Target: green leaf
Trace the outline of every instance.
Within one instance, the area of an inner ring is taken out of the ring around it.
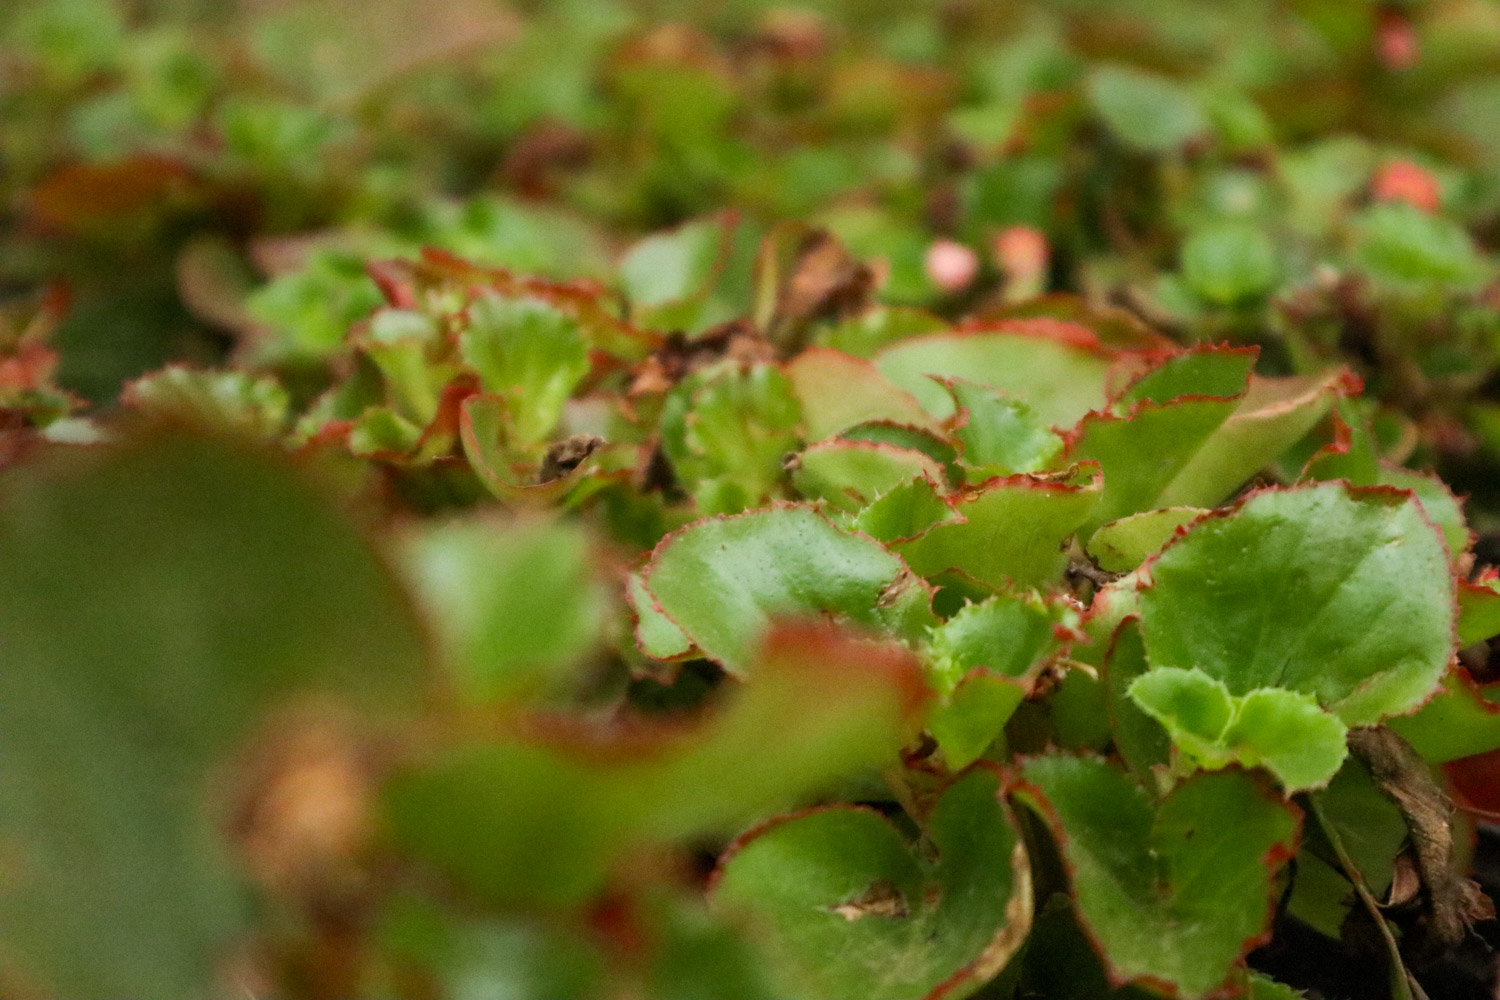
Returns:
[[[946,788],[921,824],[932,855],[918,853],[887,820],[870,810],[838,805],[775,821],[743,837],[719,863],[713,897],[717,908],[753,919],[766,929],[769,952],[784,981],[783,993],[813,1000],[888,1000],[966,996],[995,976],[1023,943],[1031,918],[1030,874],[1023,843],[1002,800],[1000,776],[994,769],[976,766]]]
[[[636,618],[635,639],[641,652],[654,659],[669,661],[685,657],[692,653],[694,648],[691,640],[658,606],[638,573],[631,573],[627,579],[626,596]]]
[[[867,360],[825,348],[811,348],[799,354],[785,365],[784,371],[801,403],[806,438],[811,442],[822,441],[854,426],[872,421],[883,421],[935,430],[936,423],[912,395],[898,387]]]
[[[916,537],[940,523],[959,523],[963,519],[948,504],[933,479],[923,476],[891,489],[859,512],[848,524],[851,528],[886,544]]]
[[[661,446],[681,484],[696,498],[702,513],[734,513],[760,504],[773,495],[784,476],[783,459],[799,448],[800,407],[789,380],[772,365],[760,364],[745,368],[732,364],[697,372],[672,389],[664,402],[660,422]]]
[[[1115,981],[1154,980],[1174,986],[1181,997],[1200,998],[1220,988],[1268,924],[1272,902],[1271,875],[1282,859],[1290,856],[1296,841],[1297,821],[1292,808],[1268,795],[1248,774],[1236,771],[1199,775],[1180,784],[1157,806],[1125,775],[1103,760],[1053,755],[1026,760],[1019,795],[1048,822],[1069,869],[1078,916]]]
[[[498,734],[495,742],[459,741],[406,766],[388,782],[385,792],[386,827],[397,844],[487,901],[515,905],[578,905],[598,893],[612,867],[633,851],[728,830],[869,767],[888,765],[919,725],[927,694],[913,655],[898,646],[864,641],[821,622],[771,630],[749,664],[753,678],[717,712],[691,727],[674,720],[659,731],[637,726],[602,739],[538,719],[514,732]]]
[[[1500,748],[1500,705],[1491,695],[1494,689],[1478,687],[1463,669],[1454,668],[1445,676],[1439,691],[1413,715],[1392,719],[1386,724],[1406,740],[1430,763],[1440,764]]]
[[[1104,472],[1103,496],[1089,518],[1090,527],[1164,505],[1160,500],[1181,471],[1185,470],[1204,445],[1237,408],[1238,400],[1217,398],[1184,398],[1163,405],[1144,400],[1134,406],[1127,418],[1104,413],[1090,413],[1079,423],[1076,437],[1067,455],[1070,461],[1096,461]]]
[[[928,671],[942,700],[928,726],[952,768],[961,768],[977,758],[1000,733],[1046,661],[1060,651],[1063,641],[1058,634],[1077,617],[1063,602],[1046,602],[1035,594],[997,594],[980,603],[968,605],[931,632],[924,651]]]
[[[1132,382],[1114,403],[1113,411],[1125,416],[1137,402],[1148,401],[1159,404],[1169,403],[1182,396],[1233,397],[1244,393],[1258,354],[1257,348],[1198,347],[1172,354]]]
[[[1062,438],[1043,423],[1025,403],[1007,397],[993,389],[964,379],[951,378],[942,380],[953,398],[956,410],[956,436],[963,446],[962,463],[974,472],[968,477],[973,482],[994,476],[1036,472],[1046,467],[1062,453],[1064,445]]]
[[[943,478],[943,469],[921,452],[876,443],[843,441],[835,439],[813,445],[796,457],[792,472],[793,486],[806,499],[825,500],[834,507],[854,514],[898,486],[922,476],[935,481]]]
[[[1088,540],[1086,550],[1105,572],[1125,573],[1133,570],[1165,545],[1179,530],[1209,512],[1202,508],[1192,507],[1169,507],[1130,515],[1101,525]]]
[[[720,219],[705,219],[688,223],[669,231],[652,234],[634,244],[620,261],[619,271],[624,293],[634,307],[648,308],[681,302],[704,294],[714,277],[724,248],[725,232]]]
[[[1417,289],[1436,286],[1472,287],[1483,281],[1488,270],[1465,229],[1451,220],[1424,211],[1404,201],[1376,205],[1366,210],[1359,222],[1356,261],[1376,280],[1398,289]]]
[[[1338,770],[1346,755],[1346,727],[1334,716],[1321,710],[1311,696],[1278,688],[1262,688],[1241,696],[1232,695],[1226,685],[1197,669],[1157,668],[1140,675],[1129,685],[1128,694],[1141,709],[1164,726],[1178,748],[1203,767],[1215,771],[1235,762],[1248,767],[1265,766],[1290,793],[1324,786]]]
[[[1003,731],[1004,727],[1026,696],[1029,686],[1011,677],[980,667],[968,672],[949,692],[941,705],[933,710],[927,728],[942,751],[949,768],[960,769],[978,759]]]
[[[1441,538],[1410,495],[1393,490],[1352,488],[1339,483],[1259,492],[1226,513],[1200,521],[1149,564],[1151,583],[1140,590],[1143,635],[1152,665],[1201,669],[1239,695],[1268,686],[1309,693],[1349,725],[1370,725],[1418,705],[1435,689],[1451,655],[1454,615],[1451,578]]]
[[[1461,648],[1500,635],[1500,581],[1492,580],[1480,583],[1459,582],[1458,587],[1459,616],[1458,621],[1458,641]]]
[[[1086,93],[1093,110],[1122,141],[1144,152],[1153,153],[1171,152],[1208,130],[1208,121],[1198,99],[1178,83],[1162,76],[1125,66],[1103,66],[1091,73],[1086,83]]]
[[[1149,787],[1156,785],[1154,769],[1170,761],[1171,740],[1161,724],[1141,710],[1129,693],[1132,683],[1150,669],[1137,618],[1127,618],[1111,635],[1102,673],[1102,679],[1114,748],[1138,781]]]
[[[979,583],[998,589],[1011,584],[1023,587],[1047,585],[1058,580],[1067,562],[1064,543],[1085,523],[1097,503],[1101,485],[1098,475],[1083,480],[1089,469],[1067,480],[1022,476],[993,479],[949,499],[950,507],[965,520],[961,523],[938,524],[921,536],[892,545],[919,575],[930,578],[954,569]]]
[[[1183,245],[1181,264],[1183,276],[1191,290],[1201,298],[1216,305],[1231,306],[1261,298],[1273,290],[1280,276],[1280,267],[1275,246],[1262,230],[1242,224],[1224,224],[1198,231],[1190,236]]]
[[[504,400],[510,438],[521,448],[544,441],[556,426],[566,401],[589,370],[588,352],[578,321],[541,299],[507,297],[483,291],[468,305],[468,326],[458,338],[463,359],[476,371],[485,390]]]
[[[1045,658],[1058,650],[1061,644],[1057,632],[1071,616],[1065,605],[1045,601],[1034,594],[1004,594],[995,595],[979,603],[966,605],[944,623],[932,630],[926,645],[927,662],[940,692],[949,692],[975,667],[985,667],[1008,677],[1028,679]]]
[[[263,454],[216,441],[174,435],[149,438],[118,447],[52,453],[7,471],[0,516],[0,719],[7,750],[0,758],[0,828],[13,860],[0,883],[0,916],[6,927],[6,959],[48,995],[186,998],[223,994],[214,970],[245,927],[244,895],[219,837],[223,768],[252,723],[276,707],[320,695],[389,711],[413,707],[422,684],[424,653],[418,627],[396,584],[344,514],[284,465]]]
[[[1114,357],[1087,328],[1068,322],[1041,318],[1007,321],[972,331],[921,336],[898,342],[875,355],[876,366],[886,377],[914,396],[929,413],[942,419],[955,413],[955,402],[943,385],[928,376],[965,378],[990,387],[1030,406],[1039,419],[1052,426],[1072,426],[1083,414],[1106,405],[1106,382]]]
[[[1307,435],[1326,416],[1337,398],[1357,390],[1358,383],[1345,370],[1338,370],[1322,376],[1275,378],[1251,377],[1249,387],[1235,411],[1203,443],[1158,498],[1156,506],[1214,506]]]
[[[435,629],[454,688],[466,700],[480,705],[555,693],[599,642],[607,610],[607,594],[594,579],[588,535],[575,526],[526,520],[509,522],[491,521],[451,522],[411,534],[400,551],[418,600]]]
[[[145,411],[152,416],[208,429],[225,428],[266,440],[276,440],[286,429],[290,408],[288,394],[272,376],[254,376],[241,372],[196,371],[182,366],[172,366],[128,383],[122,398],[128,405]]]
[[[781,507],[736,516],[698,521],[662,540],[643,572],[645,586],[665,613],[702,652],[734,674],[744,673],[766,627],[774,617],[833,615],[848,621],[909,636],[931,619],[929,590],[897,557],[874,541],[841,531],[812,509]]]

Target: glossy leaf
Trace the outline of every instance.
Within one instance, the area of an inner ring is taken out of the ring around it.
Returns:
[[[663,611],[703,653],[734,673],[745,672],[762,633],[774,617],[831,615],[855,623],[907,636],[931,619],[929,591],[897,557],[872,540],[841,531],[819,514],[806,508],[783,507],[697,522],[662,540],[643,572],[644,583]]]
[[[913,479],[888,491],[859,512],[850,522],[850,527],[879,541],[889,543],[915,538],[938,524],[961,522],[962,518],[948,504],[933,479],[925,476]]]
[[[1204,997],[1218,989],[1265,930],[1270,919],[1272,874],[1294,847],[1299,820],[1293,808],[1268,795],[1249,775],[1235,771],[1200,775],[1180,784],[1157,805],[1121,771],[1100,759],[1047,756],[1025,761],[1020,796],[1047,820],[1069,867],[1077,913],[1115,981],[1146,980],[1169,984],[1184,998]]]
[[[757,921],[767,929],[769,950],[786,983],[787,995],[828,1000],[900,1000],[966,996],[997,974],[1023,943],[1031,918],[1030,878],[1024,846],[1001,798],[1000,777],[993,769],[971,768],[947,787],[921,822],[937,860],[920,856],[892,825],[873,811],[852,807],[830,807],[775,821],[743,837],[721,861],[713,890],[716,907]]]
[[[905,557],[917,574],[930,578],[953,569],[988,587],[1045,585],[1059,578],[1066,563],[1065,542],[1085,523],[1099,499],[1100,478],[1085,479],[1087,469],[1069,481],[1020,476],[990,480],[951,498],[949,504],[964,522],[937,525],[917,538],[895,543],[893,549]]]
[[[1141,589],[1142,626],[1148,655],[1154,666],[1198,667],[1239,696],[1265,686],[1309,693],[1350,725],[1369,725],[1418,705],[1435,689],[1451,655],[1454,615],[1451,579],[1442,540],[1411,495],[1386,489],[1365,490],[1326,484],[1257,493],[1225,514],[1200,521],[1149,564],[1151,584]]]

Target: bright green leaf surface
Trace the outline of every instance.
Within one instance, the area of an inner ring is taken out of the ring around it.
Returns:
[[[1346,758],[1346,728],[1337,718],[1320,709],[1311,696],[1276,688],[1263,688],[1241,696],[1232,695],[1226,685],[1200,671],[1163,667],[1146,672],[1131,683],[1127,692],[1138,706],[1165,727],[1176,746],[1206,769],[1218,770],[1232,763],[1268,768],[1290,793],[1326,785]]]
[[[1198,667],[1239,695],[1264,687],[1281,687],[1310,694],[1350,725],[1367,725],[1420,704],[1437,685],[1451,654],[1454,612],[1451,580],[1443,543],[1414,500],[1396,491],[1355,491],[1338,483],[1258,493],[1225,516],[1204,519],[1150,564],[1151,585],[1141,589],[1143,632],[1150,661],[1157,666]]]
[[[962,520],[947,503],[931,478],[919,477],[888,491],[856,515],[849,526],[886,544],[916,537],[935,525],[942,523],[956,523]]]
[[[497,521],[452,522],[409,537],[402,553],[419,602],[435,627],[455,688],[466,698],[479,704],[541,695],[559,687],[599,641],[606,614],[606,593],[592,578],[589,537],[575,526],[523,520],[509,523]]]
[[[858,512],[876,499],[902,484],[920,477],[936,481],[943,477],[943,470],[935,461],[920,452],[882,444],[830,440],[813,445],[799,455],[792,473],[792,484],[804,498],[825,500],[834,507],[850,513]]]
[[[1205,347],[1182,351],[1163,360],[1154,368],[1131,383],[1115,403],[1114,410],[1121,415],[1127,414],[1133,404],[1143,401],[1165,404],[1185,395],[1224,397],[1237,396],[1244,392],[1258,353],[1254,348]]]
[[[914,396],[933,416],[946,417],[954,413],[954,401],[942,384],[927,376],[961,377],[990,387],[1027,404],[1043,422],[1053,426],[1070,426],[1089,411],[1106,405],[1106,380],[1112,361],[1110,353],[1097,345],[1084,328],[1048,320],[1009,321],[998,329],[924,336],[900,342],[880,352],[874,360],[881,373]]]
[[[992,476],[1034,472],[1044,468],[1062,453],[1064,443],[1062,438],[1043,423],[1025,403],[1007,397],[993,389],[964,379],[952,378],[944,382],[953,398],[957,413],[962,415],[963,422],[954,433],[963,445],[963,464],[975,472],[968,479],[976,482]]]
[[[985,668],[976,668],[958,681],[942,704],[933,710],[927,728],[937,742],[950,769],[962,768],[979,758],[1003,731],[1006,724],[1027,694],[1027,685],[1012,677],[1002,675]]]
[[[1458,623],[1458,638],[1461,647],[1485,640],[1500,634],[1500,592],[1494,583],[1478,584],[1460,583],[1458,589],[1459,616]]]
[[[783,507],[732,517],[698,521],[663,541],[644,570],[644,583],[666,615],[706,654],[734,673],[743,673],[766,625],[775,617],[832,615],[906,636],[931,618],[929,593],[897,557],[872,540],[843,532],[812,509]]]
[[[638,573],[631,573],[627,580],[626,597],[636,617],[635,637],[639,647],[646,655],[659,660],[671,660],[687,655],[693,648],[691,640],[659,609]]]
[[[892,546],[905,557],[915,572],[929,578],[954,569],[990,587],[1047,585],[1058,579],[1066,563],[1064,543],[1085,523],[1099,499],[1099,479],[1080,485],[1021,476],[992,480],[970,490],[952,502],[953,510],[965,519],[963,523],[937,525],[922,536]]]
[[[1092,413],[1079,424],[1080,437],[1068,455],[1072,461],[1098,461],[1104,472],[1104,495],[1089,519],[1092,526],[1165,505],[1160,501],[1165,490],[1188,465],[1208,438],[1235,412],[1237,401],[1229,399],[1185,399],[1163,405],[1146,402],[1137,405],[1128,419]]]
[[[1439,764],[1500,748],[1500,704],[1465,675],[1453,670],[1445,677],[1438,692],[1414,714],[1389,720],[1390,728],[1405,739],[1429,762]]]
[[[387,709],[412,703],[420,686],[424,654],[417,627],[393,580],[345,518],[282,465],[248,450],[186,437],[160,437],[119,449],[58,456],[6,474],[0,529],[0,720],[7,735],[0,771],[5,806],[0,821],[13,861],[0,885],[7,957],[60,996],[201,997],[223,993],[214,971],[247,914],[215,829],[222,820],[208,804],[209,783],[251,724],[287,699],[317,691]]]
[[[1250,378],[1249,388],[1232,415],[1201,445],[1193,457],[1158,498],[1158,506],[1214,506],[1300,440],[1328,413],[1335,400],[1351,390],[1348,374],[1340,370],[1322,377]]]
[[[1219,988],[1270,919],[1272,869],[1294,846],[1298,824],[1290,807],[1273,799],[1248,775],[1238,771],[1200,775],[1181,784],[1157,806],[1124,774],[1102,759],[1046,756],[1025,761],[1022,797],[1035,805],[1050,824],[1071,870],[1077,913],[1116,979],[1154,978],[1175,985],[1182,997],[1199,998]]]
[[[789,995],[819,1000],[916,1000],[939,995],[962,998],[994,976],[1016,951],[1030,926],[1031,908],[1029,877],[1023,844],[1000,797],[1000,776],[989,768],[976,768],[961,776],[944,791],[922,825],[937,860],[920,857],[890,823],[870,810],[834,806],[775,822],[749,835],[721,861],[714,899],[719,908],[758,919],[768,929],[770,951],[784,975]]]
[[[459,339],[464,360],[475,369],[485,389],[506,399],[511,437],[520,447],[544,440],[556,426],[566,400],[589,370],[587,348],[578,322],[546,302],[530,298],[509,298],[488,292],[477,297],[468,307],[469,325]]]
[[[1059,643],[1054,631],[1063,616],[1061,608],[1032,595],[1005,593],[966,606],[932,632],[927,644],[928,662],[940,690],[949,691],[973,668],[985,667],[1005,676],[1023,679],[1047,655],[1057,650]]]
[[[1130,515],[1104,524],[1090,536],[1086,548],[1102,569],[1108,572],[1130,572],[1165,545],[1179,529],[1208,512],[1202,508],[1188,507],[1170,507]]]

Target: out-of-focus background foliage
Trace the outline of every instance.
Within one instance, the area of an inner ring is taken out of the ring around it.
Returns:
[[[1265,371],[1315,370],[1340,357],[1353,362],[1388,409],[1376,424],[1388,438],[1478,496],[1482,529],[1500,482],[1500,399],[1490,382],[1500,351],[1493,244],[1500,235],[1500,6],[1483,0],[1258,0],[1213,5],[1190,0],[900,3],[871,0],[813,3],[444,0],[11,0],[0,12],[0,279],[11,338],[43,308],[59,318],[60,385],[105,406],[128,378],[174,359],[213,363],[237,352],[294,370],[316,360],[378,299],[360,261],[435,244],[484,262],[562,276],[597,275],[640,235],[732,208],[741,223],[730,253],[749,254],[768,223],[792,217],[829,227],[860,256],[881,262],[883,301],[953,313],[1042,290],[1071,291],[1125,306],[1185,339],[1258,341]],[[937,239],[971,250],[945,259],[927,258]]]
[[[683,524],[800,497],[856,519],[867,500],[820,485],[796,449],[833,438],[907,455],[905,503],[937,505],[920,530],[949,522],[927,471],[961,480],[951,403],[912,366],[906,388],[938,393],[939,413],[864,361],[890,344],[967,319],[1074,318],[1038,357],[1083,356],[1078,368],[995,364],[1081,405],[1058,418],[990,400],[1037,451],[967,469],[1017,489],[1081,496],[1073,421],[1105,404],[1105,359],[1183,367],[1166,415],[1244,404],[1245,474],[1201,502],[1216,505],[1251,476],[1412,485],[1447,539],[1406,506],[1424,545],[1438,668],[1448,654],[1449,574],[1481,576],[1480,619],[1419,732],[1454,737],[1435,760],[1465,760],[1500,741],[1496,587],[1500,537],[1500,4],[1487,0],[802,0],[0,0],[0,673],[0,996],[88,991],[198,997],[206,981],[291,997],[780,997],[747,937],[702,906],[701,890],[728,833],[844,778],[841,800],[872,802],[917,836],[912,789],[878,781],[922,711],[932,669],[911,648],[884,646],[889,664],[845,632],[792,629],[755,655],[764,609],[720,594],[743,582],[798,610],[928,634],[929,586],[880,542],[912,542],[904,528],[854,535],[803,507]],[[1088,514],[1035,542],[1052,509],[1000,523],[1042,557],[1019,595],[1012,565],[969,588],[935,555],[950,625],[980,596],[1040,645],[1018,644],[1029,684],[982,688],[1024,739],[984,729],[972,754],[1112,745],[1099,671],[1119,616],[1080,633],[1082,601],[1115,575],[1060,550]],[[1332,966],[1353,898],[1317,836],[1303,837],[1296,895],[1264,887],[1294,843],[1292,809],[1239,774],[1199,783],[1278,817],[1214,913],[1233,987],[1282,998],[1238,965],[1265,899],[1278,899],[1276,940],[1257,967],[1369,997],[1389,985],[1383,943]],[[1064,864],[1039,850],[1033,945],[982,996],[1147,997],[1147,985],[1115,987],[1059,895]],[[1334,788],[1391,886],[1406,825],[1349,769]],[[1032,898],[1010,840],[988,840],[952,878],[993,910]],[[1140,828],[1157,836],[1143,789],[1114,765],[1056,753],[1136,802]],[[821,915],[889,917],[898,894],[882,876]],[[1151,873],[1160,859],[1143,832],[1122,849],[1106,823],[1097,843]],[[1126,440],[1107,475],[1127,484],[1156,439]],[[995,814],[997,773],[982,761],[961,788]],[[1159,948],[1143,924],[1119,924],[1132,949],[1198,958],[1193,947]],[[946,991],[958,958],[929,954],[922,990]],[[213,439],[132,431],[181,416]],[[862,996],[864,967],[835,964],[840,996]],[[949,948],[924,911],[908,944]],[[846,381],[890,409],[841,409]],[[899,842],[900,869],[949,877]],[[1171,355],[1166,341],[1259,346]],[[1469,501],[1465,509],[1415,469],[1435,469]],[[672,585],[693,629],[657,605]],[[1377,578],[1378,604],[1413,581]],[[1071,641],[1081,669],[1051,670]]]

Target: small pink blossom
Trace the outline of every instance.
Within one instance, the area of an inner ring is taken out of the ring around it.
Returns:
[[[980,263],[978,256],[971,248],[952,240],[941,239],[934,242],[927,250],[924,261],[926,274],[932,283],[946,293],[953,294],[963,290],[973,283],[978,274]]]

